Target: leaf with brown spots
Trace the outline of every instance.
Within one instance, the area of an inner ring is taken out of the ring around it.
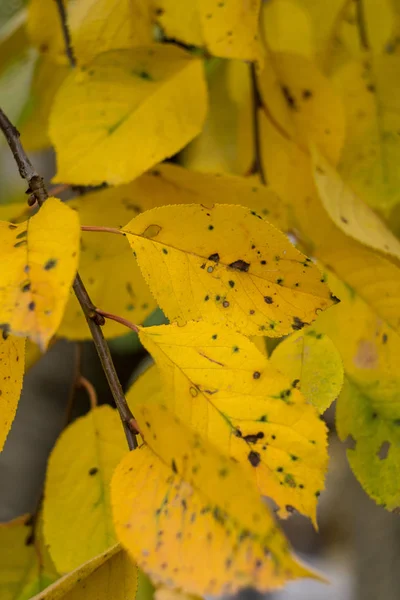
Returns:
[[[127,455],[116,469],[111,485],[114,521],[118,538],[135,561],[156,583],[183,589],[186,593],[217,596],[234,592],[249,585],[263,591],[271,590],[294,578],[312,576],[310,572],[298,563],[291,554],[288,544],[251,481],[239,464],[220,454],[214,447],[178,420],[162,405],[137,405],[135,416],[146,441],[145,445]]]
[[[0,451],[2,451],[5,442],[15,416],[21,392],[24,372],[25,346],[25,339],[8,335],[4,327],[0,333]]]
[[[126,441],[117,411],[108,406],[101,406],[90,411],[87,415],[76,420],[64,430],[53,449],[48,463],[43,508],[44,532],[51,556],[59,572],[63,574],[77,568],[83,563],[109,548],[116,542],[115,534],[112,525],[109,487],[113,470],[127,451]],[[79,453],[75,452],[79,446]]]
[[[287,337],[276,347],[271,356],[271,364],[288,378],[294,388],[300,389],[305,398],[315,406],[321,413],[325,411],[339,395],[343,384],[343,366],[340,354],[328,336],[320,332],[315,331],[312,326]]]
[[[215,326],[202,322],[192,322],[183,327],[172,325],[140,329],[140,339],[157,363],[163,385],[163,401],[179,418],[209,440],[223,452],[240,462],[249,476],[257,483],[260,493],[272,497],[280,507],[282,516],[286,516],[286,505],[292,505],[315,522],[317,500],[315,493],[323,488],[325,471],[327,466],[326,429],[315,408],[306,402],[305,398],[287,378],[279,373],[248,338],[222,325]],[[147,395],[139,389],[132,391],[132,411],[136,414],[135,403],[147,401]],[[152,393],[150,402],[157,402],[158,394]]]
[[[321,279],[321,274],[317,267],[291,244],[285,236],[254,211],[238,206],[216,204],[212,206],[194,205],[165,206],[145,212],[128,223],[123,230],[136,254],[139,265],[150,288],[169,320],[182,324],[190,320],[204,319],[212,323],[229,323],[249,335],[264,335],[279,337],[312,322],[318,313],[337,302]],[[219,257],[218,263],[208,259],[217,253]],[[266,302],[265,297],[271,298],[273,302]]]
[[[27,336],[44,350],[60,324],[78,263],[80,231],[79,221],[75,212],[56,198],[49,198],[39,212],[27,221],[17,225],[0,221],[0,253],[2,257],[2,267],[0,273],[0,323],[4,329],[19,336]]]

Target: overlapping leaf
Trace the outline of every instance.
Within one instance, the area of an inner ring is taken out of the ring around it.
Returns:
[[[27,221],[17,225],[0,221],[0,252],[2,259],[2,266],[0,274],[0,321],[2,330],[6,334],[10,332],[20,336],[29,336],[31,340],[39,344],[44,349],[57,329],[62,317],[69,290],[76,272],[78,262],[80,230],[78,218],[75,212],[55,198],[49,198],[39,212]]]
[[[298,379],[291,381],[279,373],[247,338],[225,327],[201,323],[189,323],[184,327],[164,326],[141,329],[140,338],[159,366],[163,386],[163,400],[173,412],[194,429],[206,437],[223,452],[240,462],[249,475],[257,484],[262,494],[273,497],[285,515],[295,508],[315,520],[317,499],[324,485],[324,476],[327,462],[325,426],[320,420],[316,410],[309,404],[297,389]],[[149,386],[132,390],[131,398],[135,404],[145,399],[144,392]]]
[[[22,383],[24,371],[25,345],[25,339],[7,335],[3,334],[0,338],[0,438],[0,451],[2,450],[16,413],[22,387]]]
[[[291,381],[296,381],[296,387],[300,389],[305,398],[315,406],[320,412],[324,412],[339,395],[343,384],[343,368],[341,356],[328,336],[311,328],[295,333],[283,340],[271,355],[271,364]]]
[[[3,600],[28,600],[55,581],[58,576],[49,558],[44,542],[40,526],[36,525],[37,534],[34,538],[33,528],[34,521],[31,515],[24,515],[10,522],[0,524],[0,595]]]
[[[321,278],[320,272],[312,262],[292,246],[285,236],[253,211],[239,206],[218,205],[182,205],[157,208],[139,215],[123,228],[135,252],[140,267],[155,297],[169,319],[180,323],[203,318],[208,321],[229,323],[251,335],[281,336],[312,322],[319,311],[327,308],[337,301]]]
[[[138,586],[138,569],[123,550],[118,543],[106,551],[80,566],[60,579],[41,593],[33,597],[32,600],[84,600],[90,598],[96,598],[96,600],[127,600],[135,600]]]
[[[99,56],[85,69],[73,71],[63,83],[56,97],[50,118],[49,133],[57,152],[58,171],[55,180],[78,184],[125,183],[132,180],[157,163],[177,152],[199,133],[205,119],[207,100],[201,61],[175,46],[159,44],[127,50],[107,52]]]
[[[136,417],[147,444],[128,454],[119,465],[112,480],[112,495],[114,520],[118,537],[129,553],[154,581],[172,587],[183,588],[187,593],[219,595],[234,592],[243,587],[250,585],[264,591],[280,587],[286,580],[313,575],[293,559],[286,541],[256,490],[239,465],[217,452],[213,446],[191,431],[162,406],[141,405],[136,408]]]
[[[47,472],[43,510],[44,532],[51,556],[59,572],[65,573],[77,568],[83,563],[111,547],[116,541],[111,518],[110,495],[109,486],[113,470],[127,450],[126,442],[120,420],[116,411],[106,405],[92,410],[84,417],[77,420],[65,430],[58,439],[50,457]]]

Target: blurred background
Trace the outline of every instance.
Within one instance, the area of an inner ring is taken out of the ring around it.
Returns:
[[[378,507],[368,498],[349,469],[343,444],[338,441],[334,426],[334,406],[324,415],[330,429],[330,465],[325,490],[321,496],[319,508],[319,532],[315,531],[309,521],[299,515],[293,515],[283,526],[296,551],[323,574],[330,583],[326,585],[307,581],[287,585],[284,590],[269,597],[279,600],[378,600],[394,600],[400,598],[400,521],[398,517]],[[83,376],[91,382],[97,391],[99,404],[112,402],[95,350],[90,342],[76,343],[60,340],[55,342],[46,355],[32,365],[27,373],[16,419],[0,459],[0,521],[5,522],[17,516],[34,510],[40,498],[48,455],[70,412],[70,419],[85,413],[90,406],[85,390],[75,388],[73,384],[78,362]],[[10,53],[11,60],[4,56],[0,56],[0,105],[14,122],[19,122],[29,105],[29,92],[36,56],[25,42],[24,35],[10,36],[11,43],[19,49]],[[149,360],[135,334],[129,333],[110,342],[118,373],[125,389]],[[20,179],[8,148],[0,138],[0,204],[24,201],[24,184]],[[0,0],[0,41],[17,28],[24,0]],[[47,152],[31,155],[37,170],[49,180],[54,172],[54,157]],[[158,310],[149,318],[149,325],[164,322],[162,313]],[[250,590],[240,594],[244,599],[259,598],[258,594]]]

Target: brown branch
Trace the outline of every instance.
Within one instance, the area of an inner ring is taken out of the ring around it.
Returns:
[[[125,234],[120,230],[116,228],[99,226],[81,226],[81,230],[83,231],[100,232],[111,233],[120,235],[124,236]]]
[[[255,153],[253,168],[253,172],[258,173],[261,181],[263,185],[267,185],[267,177],[262,162],[262,150],[260,130],[259,115],[260,110],[263,108],[263,104],[257,84],[256,66],[255,63],[250,63],[250,69],[252,96],[251,100],[252,104],[253,135],[254,139],[254,155]]]
[[[108,319],[113,320],[121,324],[130,329],[136,333],[139,333],[139,327],[133,323],[126,319],[117,315],[115,315],[111,313],[106,312],[98,308],[96,308],[96,312],[103,317]]]
[[[92,410],[96,408],[98,404],[97,395],[96,391],[92,383],[87,379],[83,376],[81,374],[77,382],[79,387],[84,388],[88,396],[90,401],[90,405]]]
[[[135,435],[134,419],[127,403],[113,363],[108,345],[104,337],[101,327],[105,322],[104,317],[98,314],[78,273],[77,272],[73,285],[74,291],[84,313],[90,329],[92,337],[111,391],[123,424],[128,443],[130,449],[134,449],[137,445]],[[19,140],[19,132],[11,123],[0,107],[0,128],[3,132],[16,161],[21,177],[29,183],[29,193],[34,195],[40,207],[49,195],[42,179],[34,169]]]
[[[67,19],[67,15],[64,4],[64,0],[55,0],[59,12],[62,30],[65,46],[65,51],[71,67],[73,68],[76,67],[76,61],[71,41],[71,37],[68,25]]]

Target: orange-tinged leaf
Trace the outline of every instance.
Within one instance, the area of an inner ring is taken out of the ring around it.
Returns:
[[[15,416],[21,392],[24,372],[25,344],[25,339],[3,334],[0,338],[0,421],[0,451],[2,451],[5,442]]]
[[[23,223],[16,225],[0,221],[0,253],[4,260],[0,275],[0,319],[2,330],[20,336],[27,336],[44,349],[57,329],[61,320],[68,297],[68,292],[74,278],[78,263],[80,228],[76,213],[56,198],[49,198],[38,213]]]
[[[128,454],[116,469],[111,485],[114,520],[117,534],[122,544],[154,582],[183,589],[188,593],[218,595],[234,592],[243,587],[250,585],[264,591],[280,587],[286,580],[313,575],[293,559],[286,541],[252,483],[238,464],[218,453],[214,447],[179,421],[161,405],[142,405],[137,407],[135,416],[148,444]]]
[[[134,563],[130,560],[126,552],[122,550],[120,544],[115,544],[114,546],[80,566],[57,581],[42,592],[32,598],[32,600],[86,600],[90,598],[101,600],[134,600],[138,589],[138,570]]]
[[[305,398],[315,406],[322,414],[339,395],[343,384],[343,366],[340,354],[328,336],[311,327],[293,334],[282,341],[271,355],[271,364],[290,380],[296,382],[296,387],[300,389]]]
[[[191,320],[205,319],[209,321],[230,323],[250,335],[266,335],[276,337],[301,328],[315,319],[317,312],[326,309],[337,301],[321,279],[321,274],[316,266],[290,243],[285,236],[255,212],[239,206],[207,205],[165,206],[148,211],[135,218],[123,228],[136,254],[139,265],[156,299],[168,318],[181,324]]]
[[[314,178],[320,198],[329,215],[337,226],[348,235],[370,247],[400,259],[400,242],[391,232],[382,220],[357,196],[328,162],[314,148],[313,155],[313,168]]]
[[[176,153],[200,132],[205,118],[207,104],[206,89],[201,61],[173,45],[160,44],[150,46],[104,53],[96,58],[85,70],[75,69],[63,83],[55,99],[50,119],[49,133],[56,150],[58,170],[55,180],[78,184],[99,184],[105,181],[115,184],[129,182],[160,161]]]
[[[224,453],[239,461],[258,486],[261,493],[272,497],[281,509],[283,517],[294,508],[309,516],[315,524],[317,499],[324,485],[324,476],[327,464],[326,429],[314,407],[308,404],[293,382],[280,374],[250,340],[227,327],[200,322],[180,327],[172,325],[140,329],[140,339],[157,363],[163,384],[163,403],[182,420],[208,439]],[[133,403],[147,401],[138,390],[133,395]]]
[[[74,56],[79,65],[85,65],[97,55],[110,50],[131,48],[151,43],[152,37],[151,9],[147,0],[83,0],[70,0],[66,6],[68,22]],[[67,65],[68,61],[65,51],[65,44],[61,27],[60,15],[54,0],[30,0],[27,27],[32,42],[43,55],[51,61],[63,65]]]
[[[2,600],[29,600],[36,594],[55,581],[58,576],[49,558],[43,539],[40,520],[35,526],[36,534],[34,539],[32,530],[33,520],[32,515],[24,515],[9,522],[0,524],[0,596]]]
[[[258,31],[258,23],[261,0],[231,0],[227,2],[221,2],[217,0],[196,0],[192,2],[178,3],[174,0],[157,0],[157,18],[169,38],[181,40],[190,45],[205,45],[210,53],[216,56],[246,60],[256,60],[261,58],[262,52],[260,45]]]
[[[46,479],[43,512],[45,538],[52,558],[59,572],[64,573],[75,569],[88,560],[112,546],[116,541],[112,523],[109,486],[113,470],[127,450],[126,442],[118,413],[108,406],[102,406],[92,410],[85,416],[76,420],[59,437],[49,459]]]

